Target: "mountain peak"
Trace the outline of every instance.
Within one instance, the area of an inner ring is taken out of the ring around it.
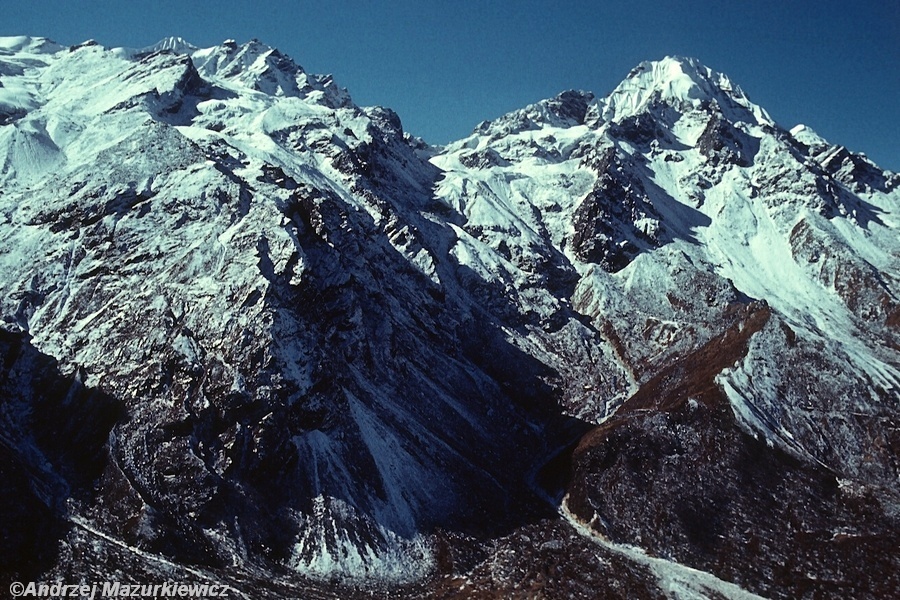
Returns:
[[[552,98],[545,99],[509,113],[490,121],[484,121],[477,126],[474,133],[480,135],[490,134],[500,136],[504,136],[545,127],[558,127],[565,128],[584,123],[585,119],[594,97],[593,93],[576,90],[567,90]]]
[[[306,75],[303,69],[289,57],[256,39],[240,44],[230,39],[217,46],[193,51],[191,56],[199,72],[241,82],[245,85],[272,95],[295,95],[299,94],[298,78],[305,79]]]
[[[811,148],[821,148],[830,146],[829,142],[819,135],[818,133],[808,126],[804,124],[799,124],[790,129],[790,133],[794,139]]]
[[[730,120],[752,120],[758,122],[771,122],[771,118],[759,107],[751,102],[740,87],[732,82],[729,77],[706,66],[694,57],[667,56],[659,61],[643,61],[629,73],[625,80],[616,87],[606,99],[603,114],[605,120],[618,121],[644,111],[651,103],[662,102],[680,109],[690,109],[715,101]]]
[[[145,48],[142,50],[154,52],[166,50],[174,52],[178,54],[190,54],[198,50],[199,48],[179,36],[169,36],[152,45]]]
[[[44,37],[22,36],[0,36],[0,53],[52,53],[61,50],[62,46],[51,40]]]

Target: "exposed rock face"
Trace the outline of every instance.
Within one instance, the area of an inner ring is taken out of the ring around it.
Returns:
[[[93,484],[103,470],[106,460],[106,445],[110,429],[121,417],[121,408],[111,397],[83,387],[81,371],[70,378],[62,375],[55,360],[35,350],[26,334],[1,331],[0,336],[0,353],[3,369],[0,387],[3,399],[3,432],[0,438],[0,465],[4,483],[0,498],[0,508],[4,517],[0,530],[3,543],[0,553],[0,568],[34,578],[55,561],[58,540],[66,534],[67,525],[60,515],[67,498],[88,499],[92,494]]]
[[[640,178],[632,174],[626,163],[617,157],[615,147],[609,147],[601,150],[601,156],[588,163],[599,175],[591,191],[576,209],[573,220],[575,234],[572,239],[572,247],[578,259],[587,263],[597,263],[607,272],[619,272],[643,249],[658,247],[661,242],[660,221]]]
[[[767,307],[749,307],[724,334],[660,371],[620,408],[617,415],[582,440],[574,455],[574,474],[567,499],[568,508],[601,535],[616,542],[636,542],[649,551],[711,573],[767,597],[840,596],[887,596],[900,585],[897,575],[900,559],[892,548],[900,538],[896,512],[896,490],[861,485],[820,464],[802,460],[739,429],[726,398],[715,384],[714,375],[746,353],[748,340],[765,326],[772,315]]]
[[[4,578],[101,578],[127,572],[134,582],[176,574],[226,583],[248,597],[351,597],[377,591],[409,596],[540,595],[551,597],[665,597],[674,589],[715,596],[890,595],[900,584],[864,567],[873,560],[885,574],[897,572],[900,353],[898,177],[804,129],[782,130],[731,81],[688,58],[641,64],[607,99],[572,91],[479,126],[471,136],[438,151],[409,136],[390,109],[357,107],[329,76],[309,75],[290,58],[256,41],[199,49],[175,37],[145,50],[107,49],[93,43],[67,49],[33,38],[2,38],[0,111],[0,349],[3,359],[0,464],[7,485],[1,496]]]

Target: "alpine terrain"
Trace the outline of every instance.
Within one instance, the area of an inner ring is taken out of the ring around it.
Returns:
[[[801,125],[785,130],[728,78],[687,57],[641,63],[605,98],[572,90],[478,126],[469,137],[439,148],[407,134],[391,109],[359,106],[330,77],[307,73],[289,57],[255,40],[200,49],[176,37],[144,49],[106,48],[92,41],[68,48],[39,37],[0,38],[0,582],[159,584],[170,581],[227,585],[233,598],[469,598],[882,598],[900,595],[900,178]]]

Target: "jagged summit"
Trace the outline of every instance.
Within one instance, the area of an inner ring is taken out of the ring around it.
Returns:
[[[242,44],[229,40],[218,46],[196,51],[191,54],[193,60],[199,71],[214,76],[242,82],[248,86],[270,95],[299,95],[299,79],[306,79],[305,71],[289,57],[275,49],[255,39]]]
[[[791,135],[798,141],[812,149],[824,148],[830,146],[829,142],[823,138],[814,130],[810,127],[804,124],[799,124],[790,129]]]
[[[165,38],[154,44],[143,49],[143,51],[159,51],[166,50],[181,54],[190,54],[200,49],[181,37],[175,36],[171,36]]]
[[[751,102],[741,88],[725,75],[705,66],[698,59],[670,56],[658,61],[642,61],[607,97],[596,97],[590,92],[571,90],[511,112],[496,119],[480,123],[469,137],[448,145],[448,149],[466,148],[479,149],[496,142],[503,147],[509,146],[508,141],[520,136],[525,143],[536,144],[535,136],[548,140],[551,131],[583,126],[590,131],[606,127],[606,132],[613,138],[645,145],[652,141],[666,145],[677,143],[693,146],[699,143],[715,146],[712,137],[738,138],[740,134],[733,129],[736,124],[775,126],[774,122],[762,108]],[[560,147],[543,149],[552,154],[566,155],[567,143]],[[746,154],[746,149],[732,148],[734,155]],[[566,138],[584,134],[584,128],[577,133],[565,133]],[[746,157],[739,156],[739,160],[746,163]],[[523,155],[535,154],[527,151]]]
[[[732,82],[727,76],[704,65],[697,59],[673,56],[669,56],[659,61],[644,61],[634,68],[623,81],[605,99],[602,115],[605,120],[617,122],[646,110],[654,103],[662,103],[687,110],[715,101],[730,120],[747,120],[748,111],[756,122],[771,122],[771,118],[759,107],[751,102],[740,87]]]
[[[547,127],[556,128],[565,128],[584,123],[590,107],[594,100],[594,95],[588,91],[570,90],[561,93],[554,97],[531,104],[524,108],[513,111],[493,120],[480,123],[473,132],[477,134],[506,135]]]

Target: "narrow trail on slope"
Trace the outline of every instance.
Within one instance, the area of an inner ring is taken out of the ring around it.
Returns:
[[[657,577],[660,589],[669,597],[677,600],[714,599],[722,597],[735,600],[765,600],[764,597],[751,593],[732,583],[722,580],[707,572],[694,569],[676,562],[648,555],[645,550],[635,546],[613,543],[596,534],[585,524],[581,522],[568,510],[565,497],[559,507],[559,514],[572,528],[582,536],[594,542],[597,546],[626,558],[636,563],[649,567]]]

